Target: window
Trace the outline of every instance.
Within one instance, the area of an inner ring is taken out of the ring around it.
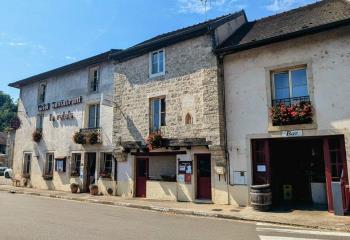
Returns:
[[[71,165],[71,176],[80,176],[80,172],[81,158],[81,154],[79,153],[74,153],[72,154]]]
[[[37,116],[36,129],[41,130],[43,129],[44,115],[42,114],[38,114]]]
[[[99,86],[99,82],[100,74],[99,67],[89,68],[89,91],[92,92],[98,92]]]
[[[165,73],[165,65],[164,50],[160,50],[158,51],[152,52],[150,55],[150,76],[156,76],[161,75]]]
[[[111,153],[104,153],[102,159],[101,157],[100,172],[100,176],[104,178],[110,178],[112,174],[112,164],[113,158]]]
[[[28,176],[30,175],[31,163],[32,154],[30,153],[26,153],[24,154],[23,169],[23,174],[24,176]]]
[[[53,174],[53,168],[54,158],[54,154],[52,153],[47,153],[46,158],[45,169],[44,174],[48,176],[52,176]]]
[[[45,102],[46,96],[46,83],[41,83],[39,86],[38,102],[39,104],[40,102],[40,104]]]
[[[55,160],[55,171],[58,172],[66,172],[66,158],[59,158]]]
[[[153,98],[155,99],[151,99],[151,113],[150,124],[151,124],[150,128],[151,132],[155,132],[159,130],[161,126],[165,126],[166,124],[166,105],[165,98]]]
[[[89,111],[88,128],[97,128],[99,127],[100,115],[100,106],[99,104],[89,105]]]
[[[185,119],[185,123],[186,125],[190,125],[193,124],[193,119],[190,113],[187,113]]]
[[[273,97],[273,101],[280,103],[286,103],[283,101],[287,101],[287,103],[291,104],[293,99],[301,101],[308,101],[309,99],[307,77],[307,70],[304,66],[303,68],[297,68],[289,70],[281,71],[272,73]]]

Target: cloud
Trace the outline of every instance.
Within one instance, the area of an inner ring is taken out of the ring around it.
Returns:
[[[205,0],[178,0],[178,12],[181,13],[186,13],[205,14],[206,9],[208,11],[216,7],[221,7],[227,4],[228,4],[238,1],[236,0],[208,0],[206,4],[205,5]]]
[[[266,5],[266,9],[272,12],[280,12],[285,11],[298,6],[298,5],[302,5],[307,3],[311,1],[303,0],[272,0],[270,4]]]
[[[76,57],[69,56],[65,56],[65,59],[73,61],[76,61]]]
[[[42,54],[46,54],[47,52],[47,50],[45,46],[44,45],[31,42],[23,41],[19,41],[15,38],[11,37],[7,34],[3,32],[0,32],[0,45],[2,46],[14,48],[25,48],[30,49],[30,50],[39,52]]]

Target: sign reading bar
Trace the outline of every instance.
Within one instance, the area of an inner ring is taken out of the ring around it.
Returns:
[[[74,105],[82,103],[82,101],[83,97],[81,96],[78,97],[70,99],[62,100],[55,102],[42,104],[38,105],[38,111],[45,111],[50,110],[51,106],[54,110],[55,109],[72,105]]]
[[[282,137],[298,137],[303,136],[303,134],[302,130],[293,130],[291,131],[282,131]]]

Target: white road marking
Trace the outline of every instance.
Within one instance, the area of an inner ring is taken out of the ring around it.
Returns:
[[[266,232],[266,231],[282,233],[303,234],[310,235],[329,236],[349,237],[350,237],[350,233],[346,232],[339,232],[333,231],[335,232],[327,231],[318,231],[310,230],[296,229],[292,229],[274,228],[263,228],[257,227],[256,231],[257,230],[259,232]]]
[[[256,224],[257,226],[268,227],[276,227],[285,228],[300,229],[306,229],[308,228],[298,226],[294,226],[279,224],[267,223],[261,222],[257,222]]]
[[[299,238],[289,237],[273,236],[259,236],[260,240],[321,240],[323,239],[319,239],[303,238]]]

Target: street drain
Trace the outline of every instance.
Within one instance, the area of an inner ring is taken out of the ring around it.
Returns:
[[[212,211],[216,211],[219,212],[223,210],[221,209],[212,209]]]

